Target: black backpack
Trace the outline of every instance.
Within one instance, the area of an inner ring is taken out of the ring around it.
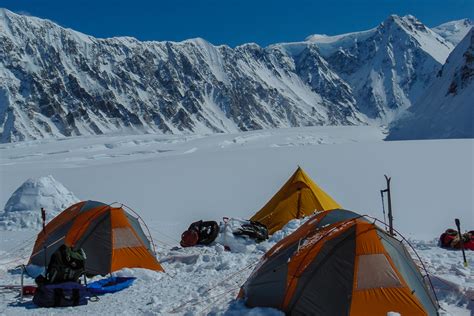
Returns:
[[[43,284],[38,287],[33,298],[33,303],[40,307],[62,307],[83,305],[87,305],[90,294],[86,287],[76,282],[63,282],[65,283],[53,284]]]
[[[257,242],[261,242],[269,238],[267,227],[263,224],[259,222],[255,221],[250,221],[250,220],[245,223],[241,225],[241,227],[233,231],[233,234],[237,236],[246,236],[253,239]]]
[[[72,248],[62,245],[51,257],[51,259],[47,269],[47,273],[45,283],[52,284],[56,283],[71,282],[78,282],[80,277],[85,273],[85,262],[86,258],[85,254],[82,249],[75,250]]]
[[[188,230],[192,229],[197,231],[199,236],[198,244],[204,245],[208,245],[213,242],[216,238],[219,232],[219,227],[216,221],[204,221],[200,220],[200,221],[192,223],[189,228]]]

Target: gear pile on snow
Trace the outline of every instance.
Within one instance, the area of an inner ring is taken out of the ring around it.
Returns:
[[[180,243],[182,247],[189,247],[197,245],[208,245],[213,242],[216,238],[219,232],[219,227],[216,221],[204,221],[200,220],[192,223],[186,231],[182,233],[181,239]]]
[[[461,249],[461,239],[458,232],[454,229],[447,229],[440,237],[439,242],[440,240],[440,246],[444,248]],[[461,235],[464,249],[474,250],[474,231],[470,231]]]

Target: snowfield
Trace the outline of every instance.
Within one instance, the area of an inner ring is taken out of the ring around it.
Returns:
[[[462,293],[474,289],[474,278],[471,268],[463,268],[461,253],[438,248],[435,241],[445,229],[454,226],[454,218],[460,218],[463,230],[474,229],[474,168],[473,163],[474,143],[473,139],[384,142],[385,133],[376,127],[361,126],[357,127],[320,127],[266,130],[232,134],[174,136],[160,135],[114,135],[34,141],[0,145],[0,208],[4,205],[16,189],[27,179],[50,175],[80,199],[124,203],[139,213],[148,224],[157,245],[158,257],[167,273],[160,273],[138,269],[126,269],[116,273],[122,275],[132,275],[138,278],[133,286],[119,293],[102,296],[99,301],[82,307],[59,309],[34,309],[29,301],[18,303],[14,291],[0,291],[0,314],[69,314],[210,315],[279,315],[279,311],[267,309],[247,309],[235,299],[240,287],[263,254],[276,242],[299,227],[301,220],[294,220],[267,241],[256,245],[230,235],[222,236],[211,247],[178,248],[180,235],[193,221],[201,219],[221,221],[223,217],[248,218],[261,208],[283,184],[299,164],[328,193],[345,208],[382,219],[380,190],[385,188],[384,174],[392,176],[392,193],[395,227],[411,240],[430,273],[439,278],[434,280],[440,300],[443,315],[469,315],[474,308]],[[38,229],[30,228],[14,231],[0,231],[0,277],[2,284],[19,284],[20,276],[14,267],[27,261]],[[474,253],[468,251],[468,259],[473,265]],[[231,252],[224,251],[223,243],[231,245]]]

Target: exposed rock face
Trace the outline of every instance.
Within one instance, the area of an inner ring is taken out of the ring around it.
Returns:
[[[442,37],[425,26],[413,16],[398,17],[393,15],[388,18],[376,28],[368,31],[329,37],[319,35],[311,36],[307,40],[317,45],[334,71],[353,88],[358,110],[372,118],[382,118],[385,123],[389,122],[401,112],[411,106],[429,85],[434,76],[446,59],[454,46]]]
[[[388,140],[417,139],[460,138],[474,138],[474,28],[471,29],[450,55],[444,66],[439,72],[433,83],[420,100],[401,118],[392,124]]]
[[[113,132],[128,133],[201,133],[232,132],[266,128],[320,125],[354,125],[370,123],[372,118],[390,121],[399,110],[409,107],[428,84],[432,75],[438,71],[453,45],[412,17],[391,17],[375,29],[336,37],[314,36],[302,43],[278,44],[263,48],[255,44],[247,44],[233,48],[226,46],[214,46],[200,38],[181,42],[140,42],[132,38],[97,39],[59,26],[49,21],[15,14],[0,8],[0,143],[42,138],[100,134]]]

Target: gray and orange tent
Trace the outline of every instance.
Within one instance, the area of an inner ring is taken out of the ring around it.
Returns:
[[[156,258],[150,242],[141,227],[138,219],[125,211],[121,205],[116,207],[95,201],[84,201],[73,205],[63,211],[46,225],[45,229],[38,234],[29,263],[41,267],[47,266],[53,253],[63,245],[77,249],[82,248],[86,255],[85,270],[88,275],[103,275],[126,267],[130,268],[137,267],[160,271],[164,271]]]
[[[280,241],[266,253],[242,288],[239,297],[244,299],[248,307],[270,307],[279,309],[290,315],[385,315],[389,312],[397,312],[403,315],[437,315],[438,306],[421,273],[402,243],[362,216],[348,210],[332,210],[316,214],[293,233]]]
[[[265,225],[268,229],[270,234],[281,229],[287,223],[292,219],[301,218],[312,214],[317,211],[336,209],[341,207],[334,199],[325,192],[305,173],[301,167],[299,167],[290,178],[280,189],[250,220],[257,221]]]

